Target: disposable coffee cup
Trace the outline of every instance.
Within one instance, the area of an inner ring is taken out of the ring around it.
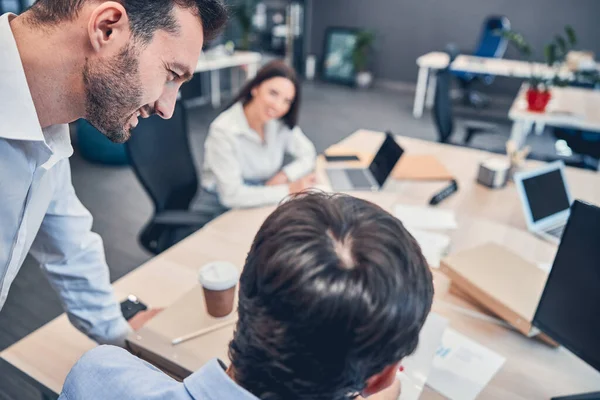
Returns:
[[[202,266],[199,271],[199,281],[203,288],[206,307],[207,311],[211,316],[219,318],[229,315],[233,310],[235,294],[235,290],[239,279],[239,271],[236,266],[228,262],[215,262]]]

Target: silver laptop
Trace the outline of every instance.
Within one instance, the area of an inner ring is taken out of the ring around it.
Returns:
[[[516,174],[514,179],[520,196],[525,216],[529,230],[539,236],[554,243],[560,243],[565,226],[569,217],[572,198],[566,182],[563,162],[557,161],[537,169]]]
[[[331,186],[334,191],[341,191],[364,190],[377,191],[382,187],[394,168],[404,151],[397,143],[390,133],[386,133],[386,138],[371,163],[367,168],[336,168],[328,167],[326,170]]]

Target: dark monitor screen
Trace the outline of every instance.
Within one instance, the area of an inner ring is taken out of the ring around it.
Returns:
[[[600,208],[577,201],[573,205],[566,229],[534,318],[533,324],[553,339],[571,351],[594,368],[600,371]]]
[[[381,187],[391,173],[397,162],[400,158],[404,151],[397,143],[394,139],[392,135],[386,133],[386,137],[384,141],[369,167],[369,169],[379,185]]]
[[[563,179],[561,171],[557,169],[540,175],[523,180],[523,185],[532,215],[533,221],[535,222],[563,211],[569,209],[570,205],[565,183]]]

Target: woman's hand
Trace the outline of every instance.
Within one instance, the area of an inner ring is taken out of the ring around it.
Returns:
[[[287,175],[282,171],[280,171],[265,183],[266,186],[273,186],[285,184],[289,183],[289,181]]]
[[[298,193],[306,189],[313,187],[316,183],[316,175],[313,173],[311,173],[293,182],[289,186],[289,190],[290,194]]]

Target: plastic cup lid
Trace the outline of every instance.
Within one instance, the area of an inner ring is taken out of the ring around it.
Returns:
[[[220,291],[229,289],[233,287],[237,284],[239,277],[239,271],[236,266],[228,262],[215,262],[204,265],[200,268],[198,277],[201,285],[206,289],[216,291]]]

